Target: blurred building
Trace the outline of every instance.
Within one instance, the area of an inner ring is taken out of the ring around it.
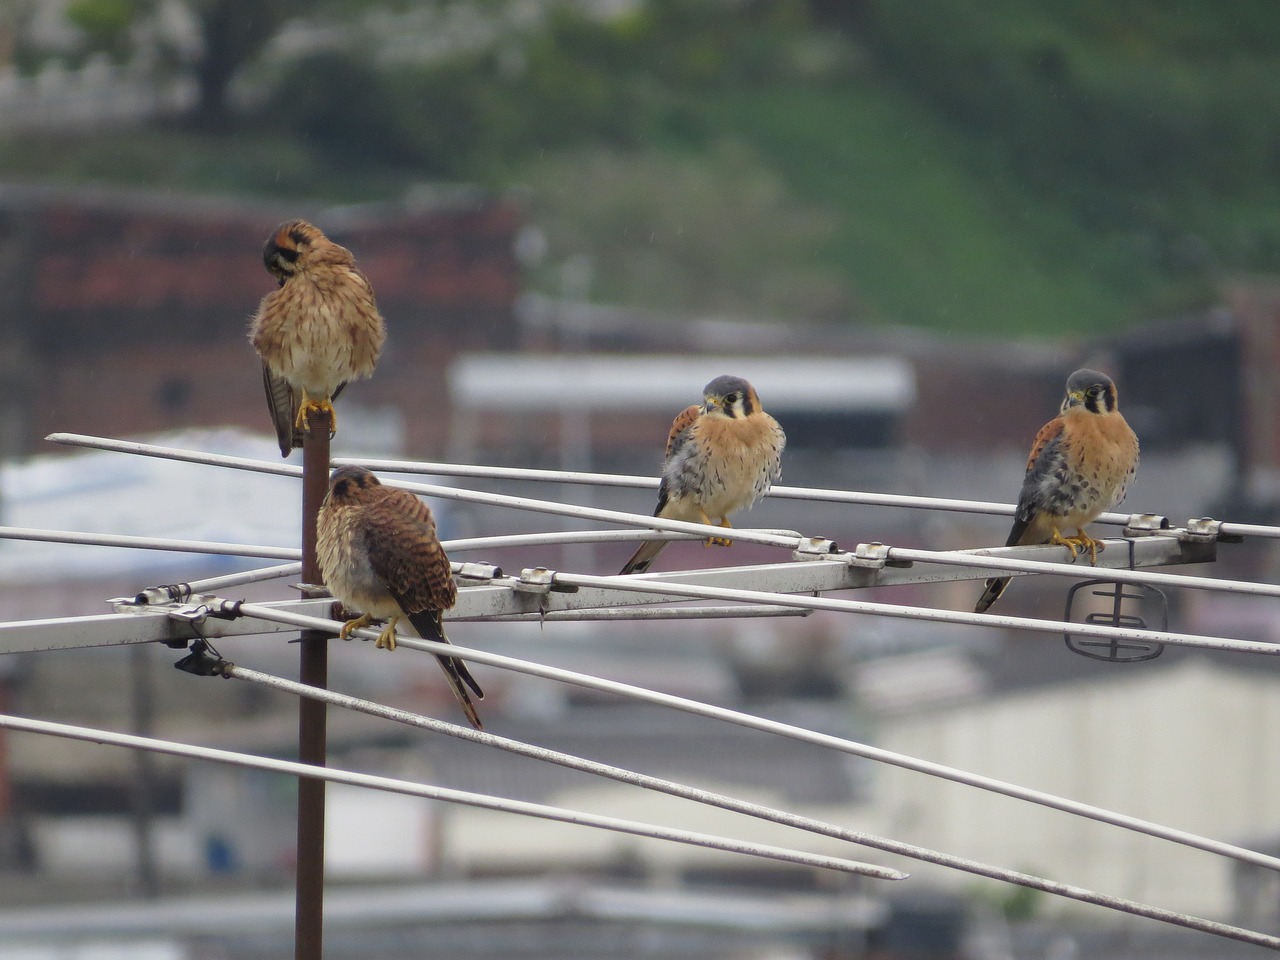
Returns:
[[[5,457],[30,453],[45,435],[58,430],[120,436],[184,426],[238,425],[261,430],[267,423],[259,362],[246,337],[248,319],[275,282],[263,267],[259,250],[276,223],[299,216],[312,219],[336,241],[352,248],[375,288],[390,334],[376,380],[350,387],[344,406],[386,410],[402,431],[399,447],[413,451],[439,450],[447,434],[447,420],[435,414],[447,402],[440,372],[458,350],[500,348],[509,334],[520,281],[512,247],[519,220],[515,206],[501,198],[470,190],[423,190],[401,202],[339,209],[184,196],[158,191],[0,186],[0,451]]]
[[[1280,295],[1260,281],[1234,286],[1223,308],[1097,343],[969,341],[911,331],[678,317],[521,295],[515,244],[521,215],[507,200],[469,191],[425,193],[396,204],[329,209],[192,199],[159,193],[0,187],[0,453],[30,455],[53,430],[119,436],[200,425],[269,431],[257,360],[244,335],[249,315],[272,284],[257,252],[277,221],[305,215],[354,251],[377,291],[391,336],[376,378],[343,394],[338,450],[655,474],[670,420],[717,373],[748,374],[790,434],[784,483],[1002,501],[1015,497],[1031,436],[1057,409],[1067,373],[1086,363],[1115,373],[1124,408],[1144,442],[1144,464],[1125,508],[1170,516],[1266,514],[1280,463],[1280,396],[1269,374],[1280,332]],[[784,621],[636,626],[454,624],[454,639],[877,741],[883,745],[1233,839],[1276,835],[1274,777],[1256,775],[1267,740],[1224,748],[1212,736],[1219,712],[1253,705],[1231,729],[1255,729],[1277,710],[1261,679],[1193,662],[1098,669],[1084,676],[1066,650],[996,633],[820,616]],[[1267,884],[1214,867],[1210,881],[1122,844],[1071,842],[991,799],[873,766],[487,669],[485,715],[491,729],[675,779],[691,780],[936,847],[1194,910],[1271,917]],[[695,948],[674,936],[669,890],[691,899],[705,886],[814,889],[810,901],[774,918],[786,931],[769,957],[843,956],[872,951],[885,912],[875,902],[849,922],[805,927],[814,910],[843,908],[848,890],[819,890],[813,880],[664,852],[410,801],[335,789],[330,838],[335,881],[408,883],[443,877],[577,876],[640,884],[662,897],[534,899],[539,921],[623,904],[687,956],[747,956],[736,939]],[[136,778],[131,756],[16,740],[0,804],[23,822],[4,858],[21,888],[119,885],[135,868]],[[127,457],[116,466],[28,463],[38,490],[5,485],[5,522],[260,542],[296,537],[296,501],[254,486],[254,513],[242,509],[247,485],[173,477],[151,490]],[[288,883],[292,782],[164,762],[151,771],[154,858],[173,884]],[[332,732],[335,763],[475,790],[631,814],[667,809],[619,788],[598,788],[546,767],[341,719]],[[273,754],[290,749],[294,707],[220,682],[175,675],[161,650],[148,650],[158,734]],[[10,612],[43,602],[42,615],[99,610],[105,597],[222,569],[147,555],[142,566],[36,555],[7,542],[0,551],[0,600]],[[1003,541],[1007,520],[768,499],[738,522],[857,542],[966,548]],[[38,716],[112,726],[133,704],[134,667],[113,650],[24,658],[10,679],[18,710]],[[388,662],[359,643],[334,645],[334,687],[446,717],[453,706],[429,657]],[[454,505],[443,511],[446,536],[557,528],[545,515]],[[630,549],[617,543],[590,553],[520,548],[483,556],[510,569],[538,564],[612,573]],[[570,489],[491,481],[485,489],[649,512],[653,491]],[[1274,633],[1270,620],[1202,599],[1180,608],[1176,630]],[[741,545],[712,557],[698,544],[675,544],[662,556],[661,569],[777,559],[777,551]],[[870,592],[872,598],[965,609],[975,583]],[[284,673],[297,657],[287,644],[240,639],[225,652],[253,667]],[[1009,613],[1059,611],[1062,584],[1020,581],[1004,602]],[[272,459],[271,441],[231,430],[222,439]],[[909,956],[913,926],[896,940],[882,929],[882,956]],[[1223,550],[1223,557],[1256,576],[1266,558]],[[507,889],[477,891],[495,911],[511,907]],[[1194,784],[1179,779],[1188,768],[1216,772]],[[706,901],[707,916],[739,916]],[[214,434],[181,440],[208,449]],[[1153,760],[1135,780],[1135,757]]]

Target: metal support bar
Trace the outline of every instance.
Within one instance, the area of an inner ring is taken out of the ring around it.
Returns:
[[[628,526],[691,534],[704,538],[724,536],[724,528],[713,525],[687,522],[610,510],[426,484],[390,481],[386,485],[405,489],[419,495],[562,516],[616,523]],[[298,467],[226,455],[218,455],[136,442],[108,440],[69,434],[52,434],[47,439],[57,442],[168,459],[285,476],[300,476]],[[799,537],[749,529],[734,529],[734,538],[740,541],[792,549],[797,548]]]
[[[204,579],[145,588],[133,599],[136,604],[158,604],[170,602],[185,602],[197,594],[210,593],[232,587],[300,575],[301,563],[288,563],[275,566],[256,569]]]
[[[90,728],[5,715],[0,715],[0,727],[31,733],[43,734],[285,774],[299,778],[300,783],[310,780],[333,782],[453,803],[650,838],[660,839],[885,880],[904,880],[908,875],[892,868],[772,846],[576,811],[562,808],[296,762],[111,732]]]
[[[781,606],[740,604],[729,606],[665,606],[657,607],[643,606],[550,611],[545,613],[521,614],[485,618],[487,622],[555,622],[681,620],[807,617],[812,611]]]
[[[435,654],[444,653],[472,661],[655,704],[816,745],[1034,803],[1271,869],[1280,871],[1280,858],[1274,857],[1065,798],[824,733],[653,690],[463,646],[400,636],[396,645]],[[244,615],[278,618],[300,625],[330,628],[341,625],[334,621],[321,621],[255,605],[244,604]],[[363,628],[352,633],[373,640],[379,635],[377,629]]]
[[[106,534],[4,526],[0,528],[0,539],[22,540],[176,552],[287,560],[296,560],[300,552],[295,548],[121,535]]]
[[[910,607],[815,596],[822,593],[872,586],[988,577],[994,570],[1022,565],[1065,576],[1082,578],[1114,576],[1139,580],[1145,575],[1127,571],[1130,561],[1136,567],[1182,562],[1187,557],[1179,530],[1131,540],[1111,540],[1097,567],[1023,560],[1028,557],[1060,558],[1061,548],[1048,546],[1000,548],[974,552],[932,553],[885,547],[803,561],[576,581],[573,592],[553,589],[553,581],[567,586],[574,574],[545,572],[540,583],[532,577],[500,577],[461,587],[450,621],[462,622],[497,618],[581,616],[570,611],[599,611],[699,599],[804,610],[824,609],[1062,634],[1063,622]],[[117,615],[0,623],[0,653],[157,641],[182,644],[198,637],[190,617],[209,614],[198,634],[214,638],[282,631],[266,622],[232,620],[239,610],[217,596],[198,594],[179,606],[141,602],[152,598],[147,594],[115,601]],[[1108,639],[1137,639],[1266,654],[1280,654],[1280,646],[1258,642],[1071,624],[1071,633]],[[330,600],[278,601],[264,606],[328,618]],[[1175,576],[1176,586],[1235,591],[1239,582]],[[461,574],[478,565],[456,565]],[[686,606],[691,616],[704,615]],[[180,608],[190,615],[174,617]],[[499,572],[485,567],[485,576]]]
[[[947,854],[900,841],[869,834],[680,783],[605,764],[335,692],[318,690],[280,677],[229,664],[223,675],[303,697],[317,697],[333,705],[575,770],[749,816],[979,876],[1019,885],[1043,892],[1128,913],[1142,912],[1150,918],[1222,935],[1224,931],[1211,922],[1081,888]]]
[[[443,476],[466,476],[568,483],[585,483],[638,488],[657,488],[657,478],[528,469],[361,459],[348,459],[334,462],[362,464],[372,469]],[[1014,514],[1015,504],[947,498],[781,486],[773,486],[767,496],[803,500],[1005,516]],[[66,445],[182,460],[188,462],[211,463],[210,455],[134,442],[69,433],[53,433],[46,440]],[[1198,522],[1214,523],[1221,538],[1240,538],[1247,537],[1280,538],[1280,526],[1211,521],[1202,517]],[[1125,526],[1133,515],[1111,512],[1097,517],[1096,523]],[[295,469],[282,464],[264,471],[288,476]],[[245,464],[262,462],[242,460]]]
[[[296,873],[295,960],[321,960],[323,953],[323,902],[325,871],[325,779],[303,778],[298,781]],[[303,441],[302,542],[301,575],[306,584],[322,584],[322,576],[316,555],[318,514],[328,487],[330,449],[329,418],[317,410],[309,415]],[[300,700],[298,718],[298,758],[301,763],[322,768],[327,762],[327,706],[321,700]],[[307,628],[300,635],[300,682],[324,689],[328,682],[328,640],[332,633],[323,629]]]

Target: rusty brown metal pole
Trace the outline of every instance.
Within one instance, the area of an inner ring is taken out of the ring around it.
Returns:
[[[323,953],[323,905],[325,858],[325,781],[304,778],[298,781],[296,860],[295,960],[321,960]],[[317,586],[323,582],[316,553],[316,522],[320,506],[327,491],[330,454],[329,424],[326,417],[313,417],[308,420],[303,449],[302,581]],[[327,715],[325,703],[302,697],[299,702],[298,760],[303,763],[324,766],[327,761]],[[305,630],[301,632],[299,678],[301,683],[327,689],[329,635],[323,631]]]

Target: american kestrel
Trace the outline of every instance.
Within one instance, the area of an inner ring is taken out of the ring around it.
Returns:
[[[420,638],[448,643],[443,631],[442,612],[456,604],[457,592],[449,561],[437,537],[435,523],[429,506],[408,491],[383,486],[375,475],[361,467],[345,466],[334,470],[317,520],[317,557],[327,588],[350,614],[360,610],[363,615],[347,621],[339,632],[342,639],[376,619],[388,621],[375,646],[395,650],[395,630],[400,621],[407,620]],[[484,695],[462,660],[455,657],[436,655],[456,697],[474,728],[483,729],[467,688],[480,700]]]
[[[264,245],[263,257],[267,270],[278,279],[280,288],[265,295],[250,325],[249,338],[263,361],[264,384],[282,455],[287,457],[292,449],[301,446],[308,415],[316,411],[328,415],[331,433],[337,426],[332,401],[349,380],[371,377],[385,339],[385,329],[372,288],[349,250],[329,240],[318,228],[304,220],[293,220],[279,225]]]
[[[704,404],[688,407],[675,418],[669,434],[655,517],[731,527],[727,516],[754,504],[781,475],[781,455],[785,445],[785,433],[773,417],[763,411],[755,388],[740,377],[722,376],[710,381],[703,390]],[[645,541],[621,570],[621,575],[645,572],[668,541]],[[729,546],[732,540],[711,536],[705,544]]]
[[[1087,551],[1093,564],[1104,544],[1088,536],[1083,527],[1122,501],[1139,464],[1139,441],[1118,409],[1117,388],[1110,377],[1096,370],[1080,369],[1070,375],[1059,415],[1039,430],[1031,450],[1007,546],[1054,543],[1068,547],[1073,561],[1081,550]],[[1010,577],[990,578],[974,610],[982,613],[1004,593]],[[1061,530],[1076,527],[1076,537],[1063,537]]]

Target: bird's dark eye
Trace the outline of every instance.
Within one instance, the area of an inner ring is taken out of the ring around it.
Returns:
[[[728,404],[733,404],[739,401],[739,395],[736,393],[731,393],[726,395],[725,399]]]

